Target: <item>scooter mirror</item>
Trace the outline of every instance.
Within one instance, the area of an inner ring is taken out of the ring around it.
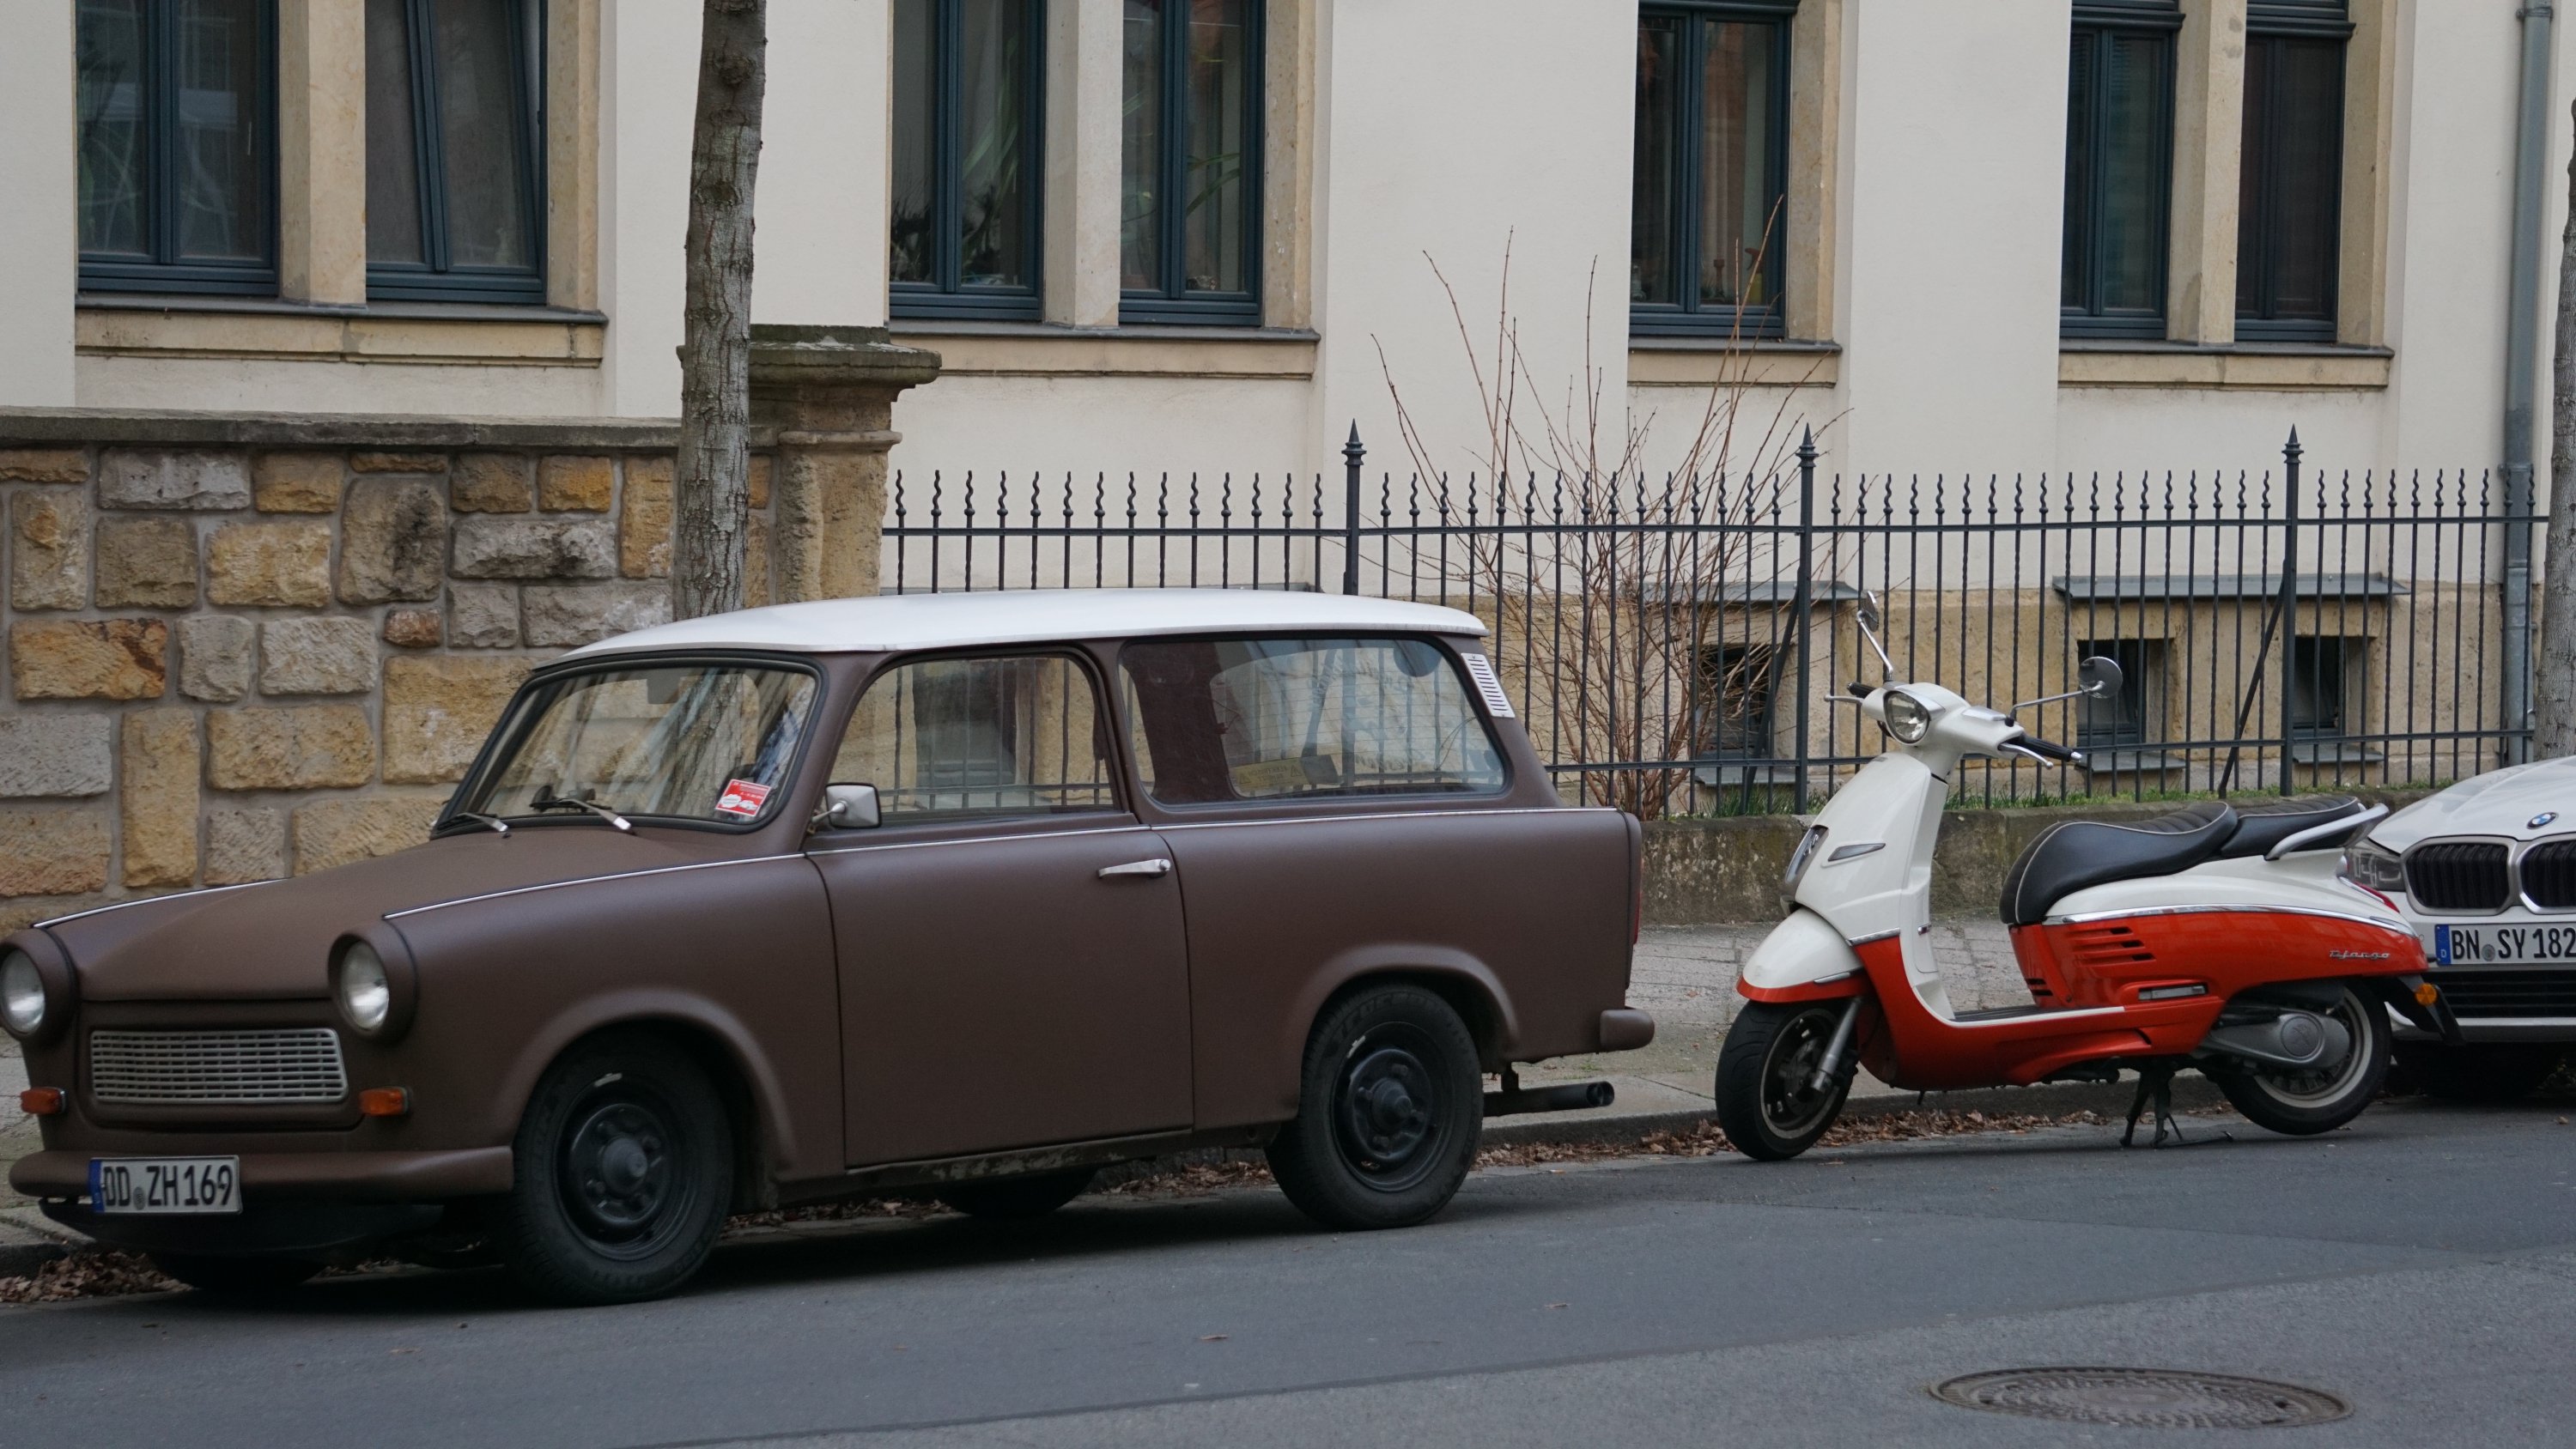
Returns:
[[[1882,620],[1875,593],[1863,592],[1855,607],[1855,617],[1860,627],[1873,633],[1879,632]]]
[[[2080,692],[2092,698],[2101,699],[2117,695],[2124,681],[2124,672],[2114,659],[2102,656],[2092,656],[2080,661],[2077,673],[2077,681]]]

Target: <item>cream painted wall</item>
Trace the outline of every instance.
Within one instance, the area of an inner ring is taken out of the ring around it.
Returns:
[[[886,0],[788,0],[770,7],[767,92],[756,200],[754,318],[761,323],[882,325],[886,318],[889,166],[888,64],[890,10]]]
[[[1292,380],[1169,378],[998,377],[952,376],[907,394],[897,403],[896,422],[903,439],[890,458],[893,466],[918,479],[936,470],[955,475],[971,470],[984,477],[1004,468],[1018,478],[1037,468],[1059,483],[1068,472],[1082,479],[1086,499],[1090,478],[1101,473],[1249,474],[1312,473],[1319,466],[1310,451],[1301,451],[1309,409],[1310,384]]]
[[[700,8],[690,0],[617,0],[603,9],[601,260],[602,308],[610,317],[599,409],[616,416],[675,416],[678,398],[688,176]]]
[[[425,365],[227,358],[179,358],[82,355],[76,369],[79,403],[83,407],[282,412],[444,414],[474,416],[587,416],[601,413],[601,368],[576,366]]]
[[[73,347],[78,235],[74,131],[72,6],[63,0],[7,0],[0,4],[0,24],[11,39],[0,59],[0,196],[8,199],[0,208],[0,406],[64,406],[74,402]]]

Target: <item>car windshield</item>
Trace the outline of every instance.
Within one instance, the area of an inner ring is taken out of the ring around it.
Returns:
[[[501,745],[461,801],[460,815],[601,819],[599,813],[736,824],[758,820],[775,806],[813,711],[816,679],[801,670],[756,665],[693,663],[587,671],[549,681],[527,694],[504,725]]]

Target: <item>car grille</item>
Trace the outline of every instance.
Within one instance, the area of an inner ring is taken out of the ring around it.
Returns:
[[[2407,855],[2405,863],[2409,892],[2421,908],[2439,911],[2490,911],[2504,908],[2510,895],[2507,846],[2499,842],[2449,841],[2420,845]]]
[[[2576,971],[2463,973],[2438,970],[2432,977],[2456,1015],[2464,1019],[2531,1017],[2576,1017]]]
[[[339,1039],[334,1030],[317,1028],[239,1031],[92,1031],[89,1040],[91,1092],[99,1102],[126,1104],[307,1104],[337,1102],[346,1095],[347,1083]]]
[[[2576,907],[2576,840],[2550,840],[2535,846],[2524,855],[2520,863],[2520,873],[2523,892],[2533,904],[2545,909],[2561,909]]]

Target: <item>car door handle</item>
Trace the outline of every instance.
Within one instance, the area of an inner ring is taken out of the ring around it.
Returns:
[[[1155,858],[1106,867],[1097,872],[1098,878],[1105,880],[1126,877],[1159,877],[1169,874],[1175,867],[1169,858]]]

